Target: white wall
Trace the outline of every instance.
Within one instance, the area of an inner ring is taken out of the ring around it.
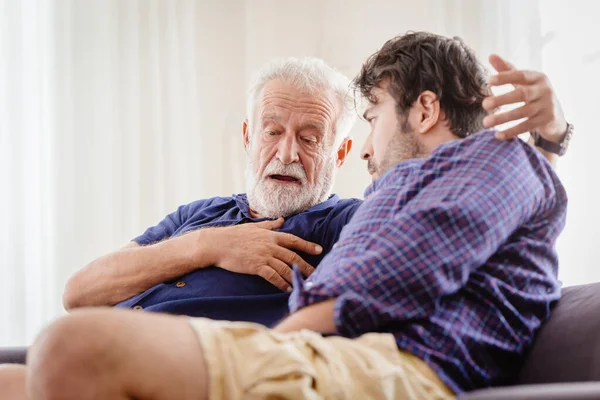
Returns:
[[[246,70],[248,76],[273,57],[288,56],[314,56],[322,58],[351,78],[357,74],[364,60],[381,47],[386,40],[410,30],[424,30],[446,35],[460,35],[485,61],[491,52],[498,51],[519,63],[539,68],[540,52],[530,51],[532,46],[539,41],[539,23],[537,15],[537,1],[488,1],[484,3],[478,0],[449,0],[399,1],[382,0],[368,1],[355,0],[303,1],[254,0],[246,2]],[[350,197],[361,197],[369,179],[364,162],[359,159],[360,149],[368,131],[365,123],[360,120],[351,135],[355,138],[353,154],[340,172],[335,189],[340,195]]]
[[[600,136],[598,132],[598,115],[600,111],[600,27],[597,20],[600,16],[600,2],[576,0],[567,3],[557,0],[547,0],[540,3],[540,10],[543,17],[542,33],[544,38],[544,45],[542,49],[542,59],[544,71],[549,75],[564,107],[567,117],[575,124],[576,132],[568,153],[559,163],[558,172],[569,196],[567,224],[557,246],[561,263],[561,278],[565,284],[577,284],[600,280],[600,167],[597,160],[600,147]]]

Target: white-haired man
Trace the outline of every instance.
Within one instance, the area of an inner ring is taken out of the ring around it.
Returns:
[[[357,116],[347,77],[316,58],[289,58],[268,63],[257,75],[248,92],[247,119],[243,124],[243,137],[247,155],[247,193],[199,200],[181,207],[123,248],[94,261],[73,275],[65,288],[64,303],[68,310],[89,306],[112,306],[232,320],[245,320],[270,325],[279,320],[287,313],[288,292],[291,288],[293,263],[300,265],[305,275],[309,275],[332,246],[360,203],[357,199],[343,200],[331,193],[336,171],[344,162],[352,144],[349,134]]]

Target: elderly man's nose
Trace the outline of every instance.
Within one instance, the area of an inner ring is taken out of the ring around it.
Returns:
[[[284,138],[279,144],[277,156],[280,161],[285,165],[300,161],[299,160],[298,149],[296,140],[293,138]]]

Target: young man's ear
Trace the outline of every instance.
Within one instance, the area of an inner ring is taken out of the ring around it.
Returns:
[[[416,102],[417,110],[417,118],[418,118],[416,126],[417,132],[421,134],[426,134],[439,122],[441,115],[440,103],[436,94],[428,90],[426,90],[420,94]]]
[[[244,147],[246,151],[248,151],[249,139],[249,134],[248,119],[245,119],[243,123],[242,129],[243,133]]]
[[[341,167],[344,163],[346,159],[348,154],[351,150],[353,143],[352,137],[348,137],[344,139],[344,140],[337,150],[337,154],[336,165],[337,167]]]

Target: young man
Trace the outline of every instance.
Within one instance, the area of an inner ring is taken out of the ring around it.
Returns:
[[[372,130],[362,152],[376,181],[366,191],[366,200],[343,231],[334,249],[306,281],[296,269],[290,316],[272,331],[260,325],[107,310],[81,311],[57,321],[39,336],[28,357],[27,394],[30,399],[117,399],[360,398],[393,399],[452,398],[456,393],[505,382],[516,371],[539,326],[548,318],[551,305],[560,297],[554,242],[564,224],[567,196],[548,162],[530,146],[517,139],[499,142],[490,131],[480,132],[485,109],[507,101],[507,97],[490,97],[482,69],[470,51],[460,41],[425,33],[413,33],[393,39],[365,63],[356,85],[371,103],[365,114]],[[521,115],[536,121],[541,138],[569,136],[570,126],[528,112],[542,105],[531,95]],[[540,77],[507,68],[495,78],[498,83],[521,77],[530,83]]]

